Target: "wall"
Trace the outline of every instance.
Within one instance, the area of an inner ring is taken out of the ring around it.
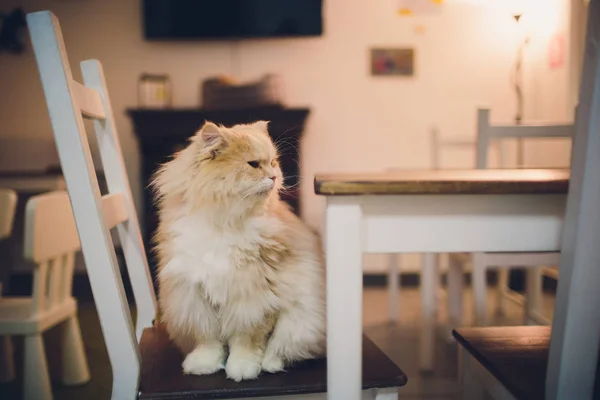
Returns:
[[[397,1],[325,0],[325,35],[319,38],[258,40],[234,43],[215,42],[151,43],[142,38],[139,1],[102,0],[3,0],[0,10],[8,10],[19,4],[28,12],[49,8],[59,17],[76,80],[80,78],[76,61],[88,58],[99,58],[103,63],[134,192],[139,195],[139,159],[136,142],[125,109],[136,105],[136,84],[141,72],[166,72],[172,76],[175,107],[194,107],[199,105],[199,86],[203,78],[221,73],[234,74],[242,80],[256,78],[267,72],[279,73],[284,77],[287,103],[291,106],[310,106],[311,112],[302,148],[302,188],[303,216],[309,224],[320,227],[324,201],[312,193],[312,177],[317,172],[374,171],[390,168],[428,168],[431,164],[429,146],[429,129],[435,125],[444,136],[475,137],[475,107],[484,104],[491,107],[493,121],[512,121],[514,110],[514,97],[509,82],[518,32],[512,19],[492,8],[450,3],[441,15],[401,18],[395,12]],[[33,56],[29,50],[23,56],[0,54],[0,137],[52,138],[49,123]],[[551,70],[547,65],[548,31],[535,34],[527,51],[526,118],[566,121],[571,117],[567,99],[568,82],[567,59],[562,68]],[[411,78],[375,78],[370,76],[367,57],[370,46],[408,46],[416,48],[416,75]],[[552,141],[527,153],[527,162],[567,165],[569,146]],[[544,8],[560,16],[550,31],[561,30],[566,33],[566,0],[544,0]],[[473,153],[447,154],[445,162],[450,166],[471,167]]]

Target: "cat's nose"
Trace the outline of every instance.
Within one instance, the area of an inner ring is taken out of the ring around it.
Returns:
[[[269,177],[274,183],[276,180],[276,176],[271,176]]]

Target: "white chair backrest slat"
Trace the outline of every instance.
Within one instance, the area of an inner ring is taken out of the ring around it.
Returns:
[[[9,237],[12,232],[13,225],[17,202],[17,197],[16,192],[10,189],[6,189],[0,188],[0,240]]]
[[[68,195],[65,191],[58,191],[46,193],[30,198],[26,205],[25,222],[24,257],[35,264],[33,290],[33,305],[31,310],[33,314],[61,306],[63,302],[71,296],[72,283],[74,267],[74,255],[81,248]]]
[[[77,81],[71,80],[71,89],[76,103],[84,116],[89,118],[102,119],[106,118],[105,111],[100,96],[98,92],[81,84]]]
[[[543,124],[539,123],[523,125],[491,125],[490,120],[490,110],[486,108],[481,108],[477,110],[477,132],[476,155],[476,169],[483,169],[488,168],[488,153],[491,145],[494,144],[498,146],[499,160],[502,167],[506,166],[506,152],[502,139],[531,138],[572,138],[574,134],[574,124]]]
[[[49,10],[27,14],[27,22],[49,113],[56,145],[70,198],[85,261],[111,363],[113,376],[112,399],[128,398],[136,392],[140,373],[140,357],[138,342],[142,329],[151,325],[156,313],[156,302],[140,232],[115,128],[113,116],[100,65],[97,61],[82,62],[82,70],[86,86],[96,91],[101,97],[105,116],[104,121],[94,123],[105,174],[110,194],[121,193],[126,200],[128,220],[118,225],[119,232],[138,309],[137,329],[134,330],[112,239],[104,217],[103,204],[82,118],[81,106],[75,99],[70,68],[59,23]]]
[[[39,264],[67,254],[79,251],[80,243],[68,194],[63,191],[47,193],[33,197],[27,202],[25,212],[25,223],[24,254],[25,258]]]
[[[32,298],[33,299],[31,313],[32,315],[46,310],[46,305],[48,278],[48,261],[44,261],[46,262],[36,263],[33,275],[33,279]]]
[[[86,60],[81,63],[82,75],[86,86],[97,91],[101,97],[106,116],[104,121],[94,120],[94,127],[98,143],[98,147],[106,179],[109,193],[120,193],[124,197],[128,221],[118,225],[117,229],[133,291],[137,308],[136,337],[139,343],[144,328],[151,327],[155,318],[157,310],[156,297],[143,243],[138,220],[120,144],[114,120],[114,116],[107,89],[104,73],[100,62],[96,60]]]
[[[574,131],[574,125],[565,124],[563,125],[537,125],[516,126],[489,126],[487,132],[490,138],[541,138],[572,138]]]
[[[48,261],[49,267],[49,272],[47,291],[47,308],[50,309],[61,304],[65,298],[62,285],[63,281],[64,270],[63,257],[61,256]]]
[[[125,198],[122,193],[117,193],[113,194],[107,194],[102,197],[102,210],[106,228],[111,229],[128,220],[129,216]]]
[[[72,294],[72,290],[74,269],[75,267],[75,253],[68,253],[63,256],[63,268],[64,268],[62,277],[63,297],[61,300],[63,300]]]

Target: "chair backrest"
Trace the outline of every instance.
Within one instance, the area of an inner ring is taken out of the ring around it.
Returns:
[[[589,6],[583,68],[576,118],[576,126],[571,155],[571,173],[561,247],[560,272],[554,311],[546,384],[546,399],[594,399],[595,380],[600,346],[600,315],[598,311],[600,276],[600,214],[597,209],[600,202],[600,107],[600,0],[591,0]]]
[[[16,192],[10,189],[0,188],[0,240],[7,238],[11,235],[13,226],[14,218],[16,210],[17,198]]]
[[[156,299],[125,167],[101,64],[96,60],[81,61],[81,67],[84,85],[73,79],[58,19],[49,10],[27,14],[27,23],[50,118],[55,141],[67,187],[84,258],[112,367],[113,377],[113,398],[126,398],[136,391],[139,377],[140,359],[138,343],[144,328],[152,326],[156,313]],[[134,331],[110,231],[113,226],[117,228],[137,307],[137,320]],[[109,194],[101,197],[82,117],[93,119],[100,157],[106,180]]]
[[[507,166],[506,157],[507,153],[503,139],[546,138],[572,138],[574,133],[574,124],[541,124],[543,123],[520,125],[491,125],[490,120],[490,109],[480,107],[477,111],[477,124],[476,141],[441,137],[438,127],[434,127],[430,130],[432,163],[433,169],[441,169],[441,149],[475,148],[475,169],[489,169],[489,162],[488,155],[491,148],[496,146],[498,157],[498,163],[501,169]]]
[[[33,303],[32,314],[43,312],[62,305],[64,301],[71,297],[75,253],[80,249],[80,244],[67,191],[55,191],[31,197],[26,204],[25,219],[24,250],[24,258],[35,263],[32,296],[34,300]]]
[[[537,124],[515,125],[492,125],[490,122],[490,110],[486,108],[479,108],[477,111],[477,131],[476,154],[476,169],[483,169],[488,168],[488,152],[492,143],[499,141],[499,139],[506,139],[511,138],[515,139],[532,138],[572,138],[574,134],[574,124]],[[506,163],[505,159],[506,155],[503,146],[499,143],[499,164],[504,167]]]

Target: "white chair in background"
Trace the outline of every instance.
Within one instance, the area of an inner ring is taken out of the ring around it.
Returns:
[[[0,241],[9,238],[12,232],[17,202],[17,195],[15,190],[0,188]],[[0,349],[0,383],[11,381],[14,377],[14,367],[12,359],[13,355],[13,350],[10,336],[1,336]],[[2,282],[0,282],[0,296],[3,296],[2,287]],[[0,268],[9,268],[10,266],[0,264]]]
[[[96,60],[85,60],[81,64],[84,86],[73,79],[58,20],[50,11],[41,11],[27,15],[27,22],[56,142],[86,265],[112,369],[112,400],[128,400],[139,398],[194,398],[215,396],[237,398],[246,398],[277,393],[278,398],[306,398],[313,399],[326,397],[326,376],[327,366],[323,360],[314,360],[322,366],[320,376],[301,374],[307,382],[301,386],[286,379],[293,371],[266,380],[270,382],[267,393],[253,381],[236,383],[226,379],[223,373],[210,378],[185,375],[181,369],[182,355],[169,338],[163,324],[155,320],[157,313],[157,303],[123,158],[101,64]],[[365,398],[393,400],[397,398],[397,387],[406,383],[405,377],[401,370],[371,342],[366,342],[374,351],[364,357],[375,361],[376,367],[370,368],[371,380],[362,382]],[[136,304],[137,318],[134,329],[110,231],[117,228]],[[93,119],[100,156],[110,194],[101,196],[82,117]],[[322,379],[322,386],[315,389],[315,380]],[[381,376],[381,371],[389,371],[389,376]]]
[[[487,320],[486,271],[490,268],[498,268],[498,284],[497,311],[503,315],[506,305],[504,300],[508,299],[523,304],[523,298],[525,308],[524,315],[526,323],[550,324],[550,321],[541,314],[542,284],[542,274],[546,271],[551,271],[547,274],[556,278],[556,269],[559,263],[560,252],[543,253],[475,253],[472,258],[473,284],[476,325],[485,325]],[[515,125],[491,125],[490,120],[490,110],[481,108],[477,112],[477,131],[476,168],[481,169],[487,168],[489,150],[492,145],[498,145],[499,159],[501,167],[506,165],[505,154],[502,141],[508,139],[553,138],[564,138],[571,139],[574,134],[574,124],[537,124]],[[527,268],[525,296],[520,296],[510,290],[508,284],[508,273],[510,267],[516,267]]]
[[[43,333],[56,326],[60,331],[60,344],[62,358],[58,364],[61,368],[60,376],[63,383],[69,385],[81,384],[89,381],[90,377],[79,326],[77,314],[77,303],[71,294],[75,254],[79,249],[79,241],[67,192],[51,192],[30,198],[26,205],[24,257],[35,264],[32,293],[31,297],[5,297],[0,300],[0,335],[24,336],[24,399],[52,399],[52,392],[44,345]]]
[[[496,309],[499,314],[505,313],[507,299],[525,305],[525,319],[527,323],[535,322],[549,325],[549,320],[540,312],[542,293],[542,274],[556,279],[559,253],[477,253],[470,256],[463,254],[449,254],[448,294],[449,298],[448,319],[451,326],[460,326],[462,319],[462,291],[454,286],[462,282],[462,273],[470,270],[472,274],[472,285],[474,293],[475,319],[477,325],[485,325],[487,310],[487,290],[486,271],[490,268],[498,268],[497,298]],[[441,152],[445,149],[474,149],[476,158],[475,167],[479,169],[489,168],[488,158],[490,149],[495,149],[498,155],[498,163],[502,169],[507,167],[505,144],[505,139],[544,138],[572,138],[574,125],[531,124],[527,125],[509,125],[495,126],[490,124],[490,109],[480,108],[477,112],[477,142],[461,139],[442,138],[436,128],[432,129],[432,146],[431,150],[434,169],[441,169]],[[508,275],[509,267],[527,267],[526,296],[522,296],[509,289]]]

